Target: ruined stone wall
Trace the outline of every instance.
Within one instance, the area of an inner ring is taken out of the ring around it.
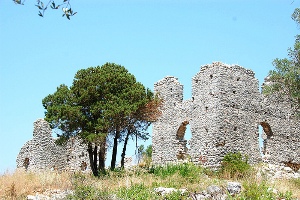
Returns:
[[[192,78],[192,98],[188,100],[182,101],[183,87],[175,77],[166,77],[154,85],[154,91],[160,95],[164,100],[163,114],[158,121],[153,124],[153,160],[154,164],[163,164],[169,162],[177,162],[188,158],[195,163],[214,167],[219,165],[223,157],[229,152],[240,152],[249,156],[250,163],[256,163],[262,160],[259,145],[259,127],[263,127],[269,136],[265,137],[265,157],[269,162],[276,163],[282,163],[286,162],[299,163],[300,152],[299,151],[299,120],[289,118],[290,113],[289,102],[273,97],[265,97],[260,93],[258,80],[255,77],[254,72],[237,65],[228,65],[217,62],[209,65],[202,66],[199,72]],[[184,138],[184,124],[189,124],[192,136],[188,142]],[[268,131],[267,128],[272,129],[272,137]],[[190,144],[190,149],[186,149],[186,144]],[[178,130],[180,134],[178,138]]]
[[[179,152],[180,144],[177,138],[176,134],[182,122],[186,120],[187,116],[186,107],[190,106],[185,106],[186,104],[182,102],[183,100],[183,87],[178,81],[175,77],[170,76],[163,79],[155,84],[155,91],[164,101],[163,114],[153,127],[153,135],[155,135],[152,139],[153,144],[160,144],[153,146],[153,155],[152,155],[154,162],[163,163],[172,162],[177,159],[177,154],[181,152]]]
[[[17,157],[17,168],[25,168],[26,170],[35,171],[47,169],[58,170],[68,170],[72,171],[85,170],[88,168],[89,161],[86,149],[88,148],[78,139],[72,138],[66,145],[62,146],[56,144],[54,139],[51,134],[52,132],[49,125],[46,121],[42,119],[38,119],[34,124],[33,139],[25,143],[25,144],[21,149]]]
[[[264,141],[263,158],[268,162],[274,164],[279,163],[283,163],[286,165],[298,165],[300,168],[300,122],[294,114],[295,110],[293,109],[291,100],[286,96],[280,96],[275,94],[270,96],[263,96],[262,106],[263,114],[260,119],[260,124],[264,131],[263,137]],[[267,77],[263,86],[267,84],[272,84]]]

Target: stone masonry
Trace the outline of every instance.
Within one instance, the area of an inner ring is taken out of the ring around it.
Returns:
[[[258,80],[255,77],[254,72],[237,65],[228,65],[218,62],[202,66],[200,70],[192,79],[192,98],[187,100],[183,100],[183,84],[182,86],[176,77],[168,76],[154,84],[154,92],[160,96],[164,101],[164,105],[162,109],[162,115],[157,122],[153,123],[153,134],[152,138],[153,152],[152,158],[154,164],[165,164],[171,162],[178,162],[188,159],[195,163],[210,167],[215,167],[219,166],[222,159],[228,152],[239,152],[248,155],[250,164],[256,163],[263,160],[272,164],[291,165],[300,166],[300,121],[293,116],[290,101],[286,98],[280,98],[275,95],[269,96],[265,96],[260,93]],[[260,153],[259,140],[259,126],[263,131],[263,148]],[[192,138],[188,141],[184,138],[187,126],[190,126]],[[271,83],[266,79],[263,85]],[[189,143],[189,149],[186,147]]]
[[[48,122],[43,119],[39,119],[34,122],[33,139],[27,142],[21,149],[17,157],[17,168],[23,168],[27,170],[34,171],[49,169],[55,170],[82,171],[89,169],[89,159],[86,145],[82,144],[80,140],[76,138],[71,138],[66,144],[62,146],[55,143],[55,139],[51,135],[52,131],[49,126]]]

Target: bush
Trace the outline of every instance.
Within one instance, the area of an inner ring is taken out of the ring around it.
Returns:
[[[248,171],[249,173],[251,167],[248,163],[248,159],[247,156],[243,156],[240,152],[236,153],[229,153],[225,155],[222,161],[221,166],[220,172],[219,174],[223,176],[230,176],[227,178],[241,178],[248,174]]]
[[[246,181],[243,184],[244,189],[240,196],[240,199],[257,199],[274,200],[275,198],[275,197],[272,191],[271,189],[270,191],[268,184],[267,186],[266,182],[259,183]]]
[[[142,182],[141,184],[137,184],[133,185],[128,188],[126,188],[124,187],[119,189],[118,193],[118,197],[122,198],[123,199],[134,199],[138,200],[151,199],[154,195],[153,191],[149,188],[147,188]]]
[[[73,188],[74,193],[72,195],[68,195],[67,198],[67,199],[78,200],[88,200],[101,199],[106,200],[104,199],[109,199],[109,193],[104,191],[101,191],[92,185],[90,178],[91,175],[84,174],[80,173],[75,173],[72,178],[72,182]],[[94,177],[93,177],[91,178],[96,178]]]

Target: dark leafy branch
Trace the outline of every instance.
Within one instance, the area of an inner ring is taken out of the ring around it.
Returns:
[[[78,13],[72,10],[70,2],[72,0],[61,0],[63,1],[59,4],[56,4],[55,1],[51,0],[44,2],[46,1],[43,1],[37,0],[37,2],[35,6],[39,9],[38,14],[40,17],[44,17],[45,13],[45,12],[50,5],[50,8],[56,10],[60,8],[62,8],[63,15],[62,16],[62,17],[66,17],[69,21],[71,17]],[[24,5],[26,0],[13,0],[14,3],[20,5]]]

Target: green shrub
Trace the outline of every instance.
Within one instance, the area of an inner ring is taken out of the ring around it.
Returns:
[[[155,193],[151,190],[153,189],[147,188],[142,182],[141,184],[137,184],[133,185],[128,188],[124,187],[119,189],[117,193],[117,196],[122,199],[129,200],[133,199],[138,200],[155,199]]]
[[[277,193],[279,194],[273,193],[273,188],[269,185],[268,185],[266,181],[262,181],[261,183],[258,183],[254,181],[244,181],[243,185],[243,189],[244,188],[242,192],[238,197],[238,199],[245,200],[251,199],[252,200],[270,200],[283,199],[288,200],[292,200],[296,199],[292,197],[292,193],[291,191],[287,191],[284,193]]]
[[[231,179],[232,178],[241,178],[248,174],[249,171],[251,167],[248,163],[248,159],[247,156],[243,156],[240,152],[236,153],[229,153],[225,155],[221,163],[221,170],[220,168],[219,174],[224,176],[229,175]]]
[[[160,177],[164,179],[165,178],[173,175],[177,173],[178,174],[182,177],[189,179],[192,181],[195,179],[197,179],[202,172],[203,174],[204,169],[202,167],[194,165],[193,163],[184,163],[182,164],[169,164],[165,166],[158,166],[150,168],[148,172]]]
[[[284,193],[279,193],[279,199],[291,200],[295,199],[292,197],[292,192],[291,191],[287,191]]]
[[[107,192],[98,190],[98,189],[93,186],[92,185],[87,179],[90,175],[79,173],[75,173],[72,178],[72,182],[73,188],[74,193],[72,195],[68,195],[67,198],[67,199],[74,200],[88,200],[101,199],[106,200],[104,199],[109,199],[109,195]],[[96,177],[91,177],[94,178]]]
[[[177,171],[178,173],[178,167],[179,169],[178,165],[166,164],[168,165],[162,166],[156,166],[152,167],[149,169],[149,173],[153,173],[155,175],[160,177],[164,179],[165,178],[169,176],[174,175]]]
[[[269,188],[271,188],[264,182],[260,183],[245,181],[243,184],[244,189],[240,196],[240,199],[244,199],[263,200],[274,200],[276,199],[274,194],[273,193]]]

